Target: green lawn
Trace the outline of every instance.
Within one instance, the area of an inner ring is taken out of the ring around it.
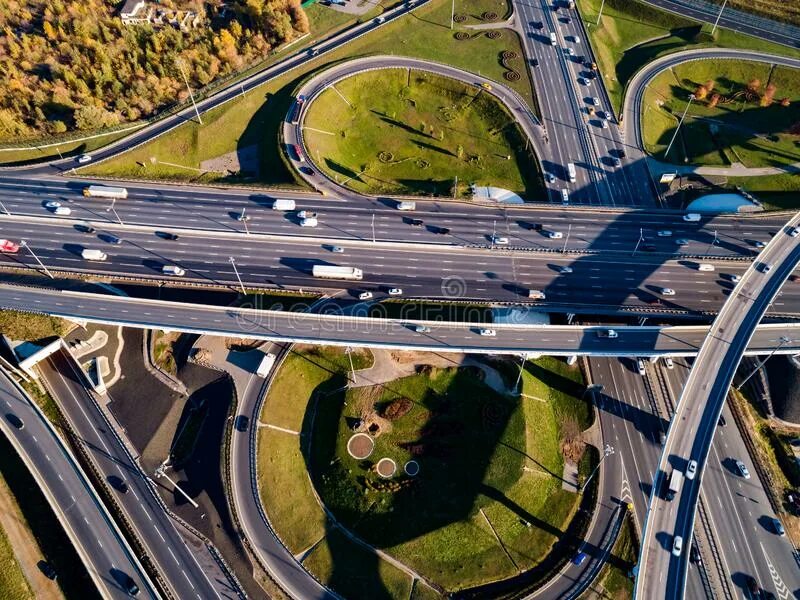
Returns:
[[[679,136],[667,158],[671,162],[705,165],[728,165],[738,161],[749,167],[777,166],[800,162],[800,144],[797,137],[785,132],[800,119],[800,71],[756,62],[721,60],[701,60],[682,64],[662,73],[651,82],[644,99],[643,137],[647,151],[664,160],[664,152],[689,101],[689,95],[709,80],[714,82],[712,93],[705,99],[697,99],[691,104]],[[759,106],[759,97],[769,84],[775,86],[775,101],[768,107]],[[758,79],[761,83],[759,91],[748,99],[746,89],[749,82]],[[720,101],[714,108],[708,104],[713,92],[720,95]],[[787,108],[779,105],[782,98],[788,98],[791,103]]]
[[[116,140],[131,134],[132,130],[122,132],[113,132],[82,141],[72,141],[66,138],[56,146],[50,146],[52,140],[42,141],[49,147],[33,147],[25,149],[16,150],[0,151],[0,165],[9,165],[52,160],[57,160],[63,157],[74,156],[92,151],[111,143]],[[30,143],[20,143],[20,147]]]
[[[326,537],[304,561],[303,565],[318,578],[345,598],[368,598],[372,600],[409,598],[412,581],[409,575],[362,546],[349,539],[340,529],[334,528],[328,532]]]
[[[534,156],[525,150],[524,135],[514,120],[497,100],[480,88],[419,71],[388,69],[354,76],[338,83],[335,90],[328,89],[311,105],[305,121],[304,136],[308,151],[328,176],[359,192],[373,194],[427,194],[450,195],[456,176],[460,182],[459,193],[466,192],[470,183],[498,186],[531,197],[540,189]]]
[[[632,76],[643,66],[656,58],[679,50],[712,46],[752,49],[779,55],[800,56],[800,51],[756,38],[718,28],[714,41],[709,37],[710,26],[703,27],[699,22],[654,8],[635,0],[606,0],[600,25],[596,26],[598,12],[602,0],[576,0],[589,31],[590,39],[615,110],[619,113],[625,87]]]
[[[505,82],[503,75],[507,70],[500,64],[500,54],[507,49],[523,56],[519,40],[514,32],[503,29],[500,39],[491,39],[483,33],[471,31],[471,38],[465,41],[456,41],[450,28],[450,3],[443,0],[434,0],[410,15],[381,27],[379,31],[353,41],[343,48],[284,76],[279,77],[203,116],[203,126],[191,121],[149,143],[108,162],[87,167],[82,173],[108,176],[154,178],[197,181],[243,181],[243,177],[203,174],[197,171],[202,161],[244,148],[256,147],[260,174],[253,181],[270,185],[295,186],[302,184],[288,167],[284,151],[279,142],[279,128],[293,101],[293,93],[298,84],[312,72],[348,58],[379,53],[391,53],[432,59],[464,68],[510,85],[535,107],[531,84],[521,59],[517,59],[521,80],[511,83]]]
[[[0,310],[0,331],[12,340],[34,341],[55,336],[62,336],[69,332],[74,326],[71,322],[58,318],[44,315],[7,310]]]
[[[552,358],[528,363],[523,379],[523,398],[502,396],[483,384],[478,370],[432,368],[383,386],[341,390],[348,364],[344,352],[329,347],[301,350],[286,359],[271,387],[261,421],[303,433],[302,437],[262,427],[259,434],[259,477],[262,499],[279,535],[293,552],[303,551],[326,536],[322,543],[306,558],[306,566],[347,597],[407,598],[411,587],[408,577],[334,532],[313,495],[308,473],[310,467],[315,488],[337,519],[361,537],[450,591],[513,575],[540,562],[576,512],[579,496],[561,489],[562,439],[572,421],[582,430],[589,422],[589,407],[580,399],[584,388],[580,371]],[[373,419],[383,428],[372,456],[362,463],[351,458],[345,449],[354,419]],[[369,467],[380,456],[394,459],[401,472],[389,481],[379,478]],[[412,457],[421,464],[421,473],[413,479],[402,475],[402,466]],[[386,411],[393,401],[409,398],[399,416]],[[414,591],[414,597],[427,598],[435,594],[423,588]],[[357,369],[369,360],[355,356]],[[305,406],[313,395],[313,405]]]
[[[779,21],[800,25],[800,0],[729,0],[726,7],[764,16]],[[709,0],[719,5],[723,4],[723,0]]]
[[[728,185],[732,187],[739,185],[752,194],[765,205],[766,209],[796,209],[800,207],[800,177],[796,174],[783,174],[775,176],[728,178]]]
[[[633,597],[633,581],[629,576],[629,572],[636,562],[638,557],[638,543],[634,524],[632,519],[629,515],[623,523],[607,564],[603,568],[598,576],[595,584],[591,590],[595,591],[598,586],[605,592],[598,596],[610,600],[627,600]]]
[[[0,596],[5,600],[22,600],[33,599],[34,595],[26,578],[15,556],[14,551],[3,529],[0,526]],[[5,489],[0,490],[2,494],[10,493],[6,487],[4,482],[0,479],[0,486]]]
[[[455,15],[462,15],[467,17],[467,20],[462,22],[461,25],[481,24],[502,21],[511,15],[511,6],[507,0],[455,0]],[[482,17],[485,13],[495,13],[497,18],[486,22]]]

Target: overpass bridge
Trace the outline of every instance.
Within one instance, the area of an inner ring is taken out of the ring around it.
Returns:
[[[282,342],[445,352],[500,354],[538,353],[558,356],[583,355],[608,356],[693,356],[698,353],[708,333],[709,326],[614,326],[617,338],[602,337],[609,327],[519,324],[492,324],[473,322],[428,321],[369,317],[367,305],[358,306],[349,314],[321,314],[225,307],[8,285],[0,285],[0,308],[40,313],[80,321],[224,336],[231,336]],[[760,325],[748,346],[747,353],[761,354],[775,350],[782,353],[800,353],[800,322]]]

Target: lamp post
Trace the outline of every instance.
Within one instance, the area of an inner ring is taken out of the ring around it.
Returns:
[[[696,97],[694,94],[689,94],[689,101],[680,119],[677,127],[667,148],[665,152],[664,157],[666,159],[673,144],[681,127],[688,110],[692,102]]]
[[[519,389],[520,384],[525,362],[527,357],[524,353],[520,357],[520,366],[518,376],[514,388],[516,395],[521,395],[521,389]]]
[[[181,61],[175,61],[182,75],[186,85],[193,106],[199,123],[201,126],[203,123],[199,111],[195,102],[192,90],[189,84],[188,79],[184,71]]]
[[[615,453],[614,449],[610,444],[606,444],[605,446],[603,455],[597,465],[594,469],[581,488],[579,493],[583,493],[585,489],[598,470],[605,459],[609,456]]]
[[[46,267],[28,244],[26,240],[20,240],[20,245],[26,248],[44,271],[49,278],[54,279],[54,277],[50,271]]]
[[[237,268],[236,265],[235,260],[232,256],[228,258],[230,263],[231,263],[235,273],[241,289],[242,294],[246,296],[246,290],[243,284]]]
[[[599,26],[600,24],[601,19],[604,6],[606,0],[602,0],[600,9],[598,15],[597,19],[596,26]]]
[[[571,231],[571,222],[568,226],[568,231],[564,243],[562,250],[562,254],[566,253],[567,245],[570,237]]]
[[[747,382],[780,348],[791,341],[788,337],[782,335],[779,339],[779,344],[772,350],[768,356],[758,363],[754,369],[751,372],[736,388],[737,391],[741,389]]]
[[[637,241],[634,249],[632,253],[632,256],[634,256],[638,250],[639,246],[643,240],[644,239],[643,232],[643,228],[640,228],[640,235]]]
[[[719,21],[726,6],[728,0],[724,0],[724,1],[716,18],[714,24],[712,28],[711,35],[713,36],[718,25]]]
[[[167,463],[169,459],[166,459],[155,471],[154,473],[157,479],[158,478],[164,477],[173,485],[175,489],[179,491],[195,508],[199,508],[199,505],[171,478],[166,474],[166,469]]]
[[[345,351],[348,357],[350,366],[350,381],[352,384],[356,384],[356,379],[354,371],[354,368],[352,360],[352,347],[348,346]]]
[[[717,245],[718,243],[718,234],[717,230],[714,230],[714,237],[708,248],[706,252],[708,254],[713,246]]]

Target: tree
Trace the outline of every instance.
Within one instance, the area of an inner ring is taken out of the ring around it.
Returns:
[[[774,96],[777,90],[777,86],[771,83],[766,86],[764,93],[761,98],[760,103],[761,106],[768,106],[772,104]]]
[[[780,100],[780,105],[785,108],[785,107],[789,107],[791,103],[790,99],[786,97],[785,97]]]
[[[111,126],[119,123],[119,117],[115,114],[101,107],[93,105],[85,105],[75,111],[74,116],[75,124],[78,129],[84,130],[97,129]]]
[[[711,79],[709,79],[703,84],[709,92],[709,93],[714,90],[715,85],[715,81]]]
[[[697,100],[703,100],[708,96],[709,89],[703,85],[699,85],[696,89],[694,95]]]
[[[717,106],[721,98],[720,94],[718,93],[713,93],[708,103],[708,106],[712,108]]]

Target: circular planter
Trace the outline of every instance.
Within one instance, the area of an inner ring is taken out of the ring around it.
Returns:
[[[415,477],[419,473],[420,469],[419,463],[415,460],[411,460],[404,464],[404,471],[407,475],[411,477]]]
[[[383,478],[390,478],[396,473],[397,467],[395,461],[390,458],[382,458],[377,462],[376,468],[378,475]]]
[[[361,460],[368,458],[374,450],[374,441],[370,436],[364,433],[356,433],[348,439],[347,448],[348,452],[354,459]]]

